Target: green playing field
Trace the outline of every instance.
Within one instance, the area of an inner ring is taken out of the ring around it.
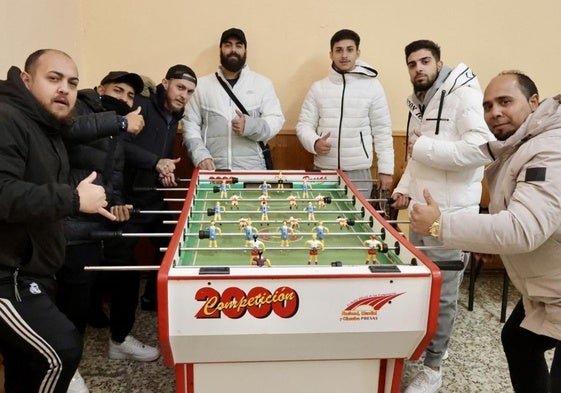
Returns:
[[[319,252],[319,264],[328,264],[339,261],[346,265],[366,264],[367,250],[362,242],[371,238],[372,230],[368,222],[364,222],[361,212],[356,209],[346,195],[334,185],[314,185],[307,198],[302,198],[302,191],[296,183],[293,189],[279,190],[275,188],[269,191],[268,203],[269,207],[268,221],[262,221],[259,198],[262,194],[258,188],[244,188],[244,184],[233,184],[226,198],[220,199],[220,193],[213,192],[213,184],[199,184],[191,212],[181,255],[181,266],[221,266],[250,264],[250,248],[245,247],[245,237],[239,223],[239,219],[251,219],[258,233],[258,239],[264,242],[266,249],[262,256],[269,259],[273,265],[306,265],[308,260],[310,245],[305,243],[313,238],[314,228],[321,220],[328,231],[324,240],[325,250]],[[222,208],[221,219],[214,222],[221,232],[217,239],[218,248],[209,247],[209,239],[199,239],[199,231],[206,231],[214,217],[208,215],[207,211],[214,208],[218,201]],[[290,227],[290,217],[299,219],[299,224],[289,238],[289,247],[282,247],[279,228],[285,219]],[[376,258],[379,264],[402,264],[399,256],[392,249],[394,245],[388,244],[390,250],[386,253],[378,252]],[[309,221],[305,208],[311,200],[315,210],[313,220]],[[319,208],[316,200],[318,196],[329,197],[332,201]],[[340,225],[337,218],[346,218],[348,222],[355,220],[356,224],[346,227]],[[290,209],[289,195],[297,196],[297,208]],[[234,194],[241,197],[237,208],[232,206],[231,198]],[[377,234],[376,239],[383,242],[383,235]]]

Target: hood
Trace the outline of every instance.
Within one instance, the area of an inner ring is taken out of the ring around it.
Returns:
[[[77,104],[75,108],[75,115],[81,115],[86,114],[89,112],[84,112],[79,104],[84,104],[95,113],[104,111],[104,109],[101,103],[100,97],[95,89],[80,89],[77,94]]]
[[[440,88],[450,75],[452,70],[449,66],[444,65],[440,71],[436,79],[432,85],[426,93],[422,102],[418,98],[414,93],[409,99],[413,101],[416,105],[426,107],[431,100],[434,96],[439,88]]]
[[[64,128],[70,125],[57,119],[44,109],[27,88],[20,77],[21,70],[13,65],[9,70],[5,81],[0,81],[0,103],[6,103],[25,113],[27,117],[38,123],[40,127],[50,134],[57,134]]]
[[[331,79],[337,81],[342,81],[342,76],[345,75],[345,77],[351,76],[361,77],[374,78],[378,76],[378,72],[367,63],[357,59],[354,70],[347,72],[341,72],[335,69],[332,62],[329,69],[329,74]]]
[[[486,145],[492,157],[497,157],[503,154],[516,150],[521,145],[536,136],[555,129],[559,129],[559,124],[561,124],[561,94],[551,98],[549,98],[541,102],[536,111],[529,115],[525,121],[516,132],[505,141],[491,141]]]

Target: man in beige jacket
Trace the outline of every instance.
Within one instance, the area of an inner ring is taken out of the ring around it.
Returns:
[[[486,171],[491,199],[488,216],[468,213],[441,213],[428,190],[424,190],[427,205],[416,204],[411,211],[411,227],[415,232],[432,235],[442,241],[445,247],[460,248],[477,252],[500,254],[510,278],[522,296],[503,328],[502,342],[508,363],[514,392],[536,393],[561,392],[561,150],[558,145],[561,138],[561,95],[540,102],[536,86],[530,78],[518,71],[506,71],[493,78],[485,90],[483,106],[487,124],[498,140],[479,147],[481,152],[493,160]],[[545,360],[544,352],[555,347],[555,354],[550,370]]]

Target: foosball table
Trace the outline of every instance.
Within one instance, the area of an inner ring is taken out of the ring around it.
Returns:
[[[176,226],[158,274],[159,335],[165,364],[175,368],[177,392],[200,393],[363,392],[398,393],[405,359],[418,359],[436,330],[441,278],[439,269],[417,249],[363,197],[342,172],[265,171],[261,172],[210,172],[195,170]]]

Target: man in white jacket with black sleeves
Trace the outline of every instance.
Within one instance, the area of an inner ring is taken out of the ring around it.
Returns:
[[[388,190],[392,187],[394,168],[394,153],[390,113],[383,88],[377,78],[377,71],[358,59],[360,55],[360,37],[355,31],[345,29],[335,33],[330,42],[330,56],[332,63],[327,77],[314,83],[310,89],[304,101],[296,128],[298,138],[306,150],[314,155],[314,166],[319,169],[332,170],[339,169],[343,170],[365,197],[369,198],[372,188],[372,177],[370,169],[373,161],[373,143],[378,159],[379,189]]]

